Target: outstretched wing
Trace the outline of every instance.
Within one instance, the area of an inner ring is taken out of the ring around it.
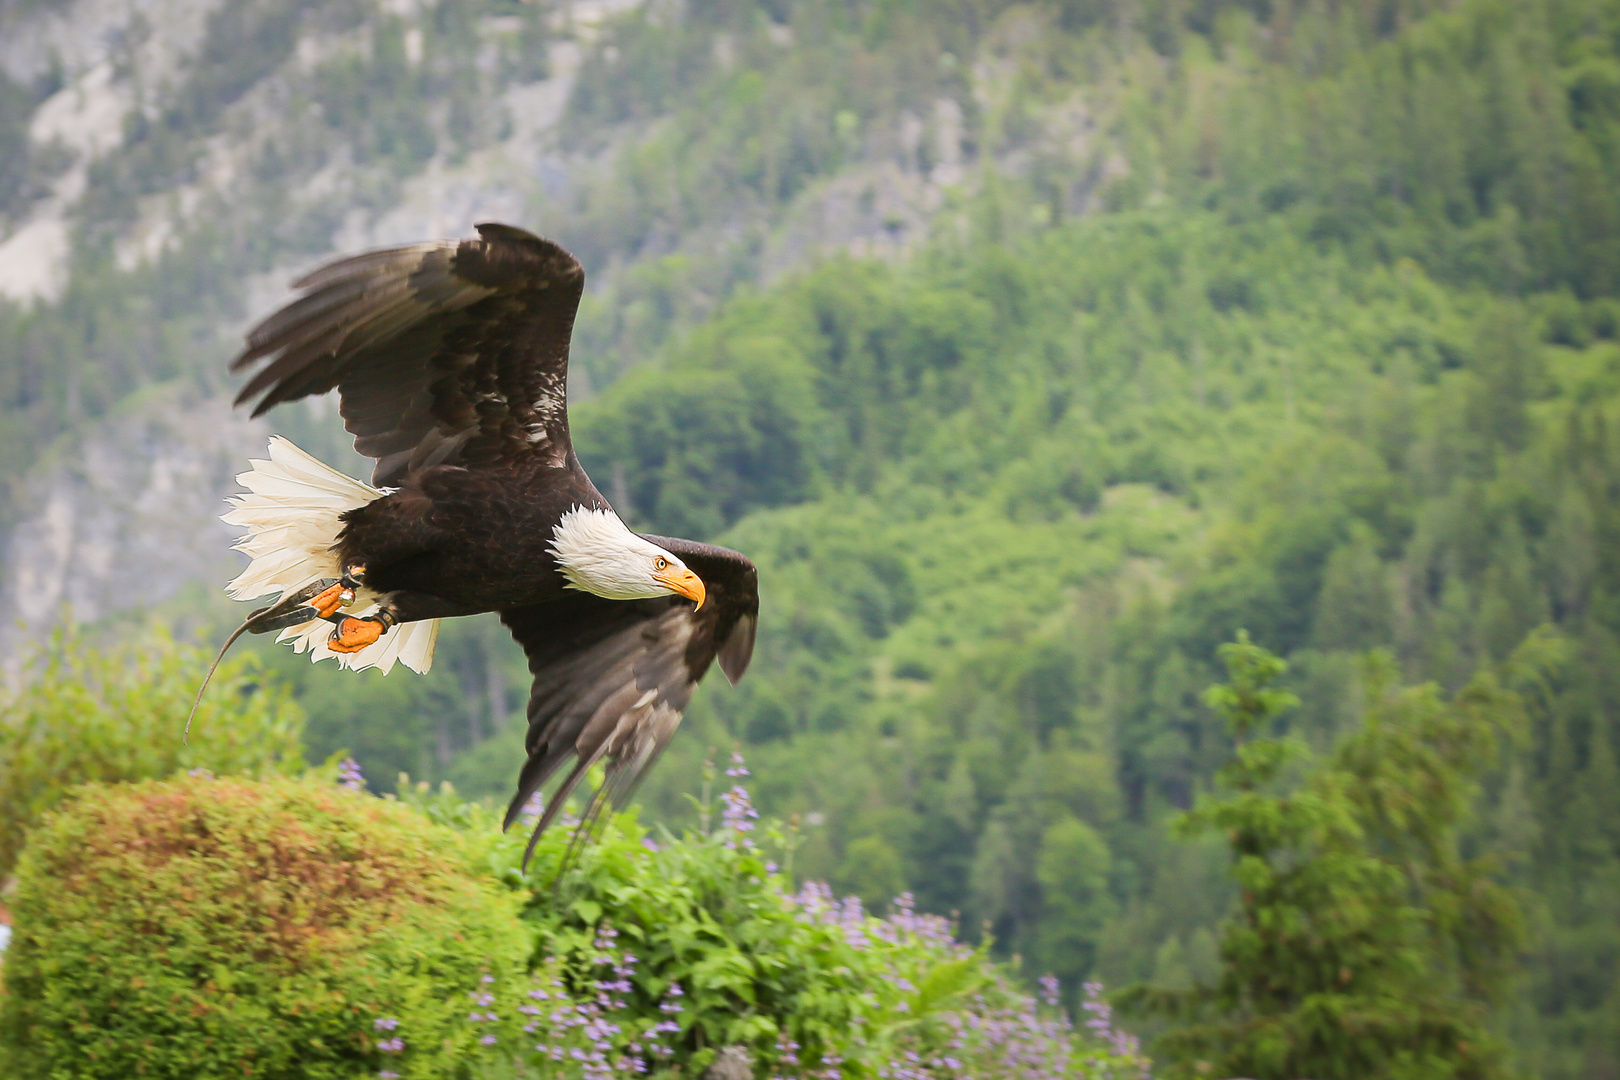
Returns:
[[[282,402],[339,389],[342,415],[360,453],[375,459],[374,486],[397,486],[409,472],[444,462],[476,467],[536,454],[560,466],[569,453],[566,394],[569,341],[585,278],[579,262],[559,245],[514,227],[483,222],[477,239],[430,242],[369,252],[335,261],[293,283],[304,294],[253,328],[231,370],[261,366],[236,399],[237,405],[259,396],[254,417]]]
[[[651,535],[650,540],[676,555],[706,583],[707,600],[699,611],[681,597],[629,601],[611,600],[571,590],[555,601],[505,611],[501,617],[527,654],[534,681],[528,708],[527,758],[504,823],[510,827],[544,783],[571,759],[574,763],[543,811],[530,839],[524,862],[592,764],[607,761],[606,781],[591,801],[588,821],[606,800],[621,803],[673,736],[696,685],[716,658],[731,683],[741,678],[752,654],[758,607],[756,570],[748,558],[727,549]]]

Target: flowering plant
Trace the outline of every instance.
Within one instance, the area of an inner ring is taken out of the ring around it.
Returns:
[[[477,1029],[487,1077],[700,1076],[724,1055],[745,1062],[756,1077],[929,1079],[1146,1076],[1146,1064],[1130,1037],[1116,1033],[1098,994],[1091,991],[1087,1025],[1078,1031],[1060,1011],[1053,981],[1043,1000],[1022,991],[979,950],[956,941],[948,920],[916,912],[909,896],[899,897],[886,917],[869,915],[856,898],[837,898],[819,882],[794,887],[770,855],[792,860],[793,829],[758,817],[743,783],[747,766],[733,754],[716,810],[710,798],[716,771],[711,768],[700,807],[701,829],[681,837],[646,830],[633,812],[607,816],[594,843],[571,848],[576,820],[565,817],[539,843],[526,875],[521,868],[522,830],[495,843],[488,860],[493,874],[529,894],[524,916],[535,945],[526,979],[489,976],[468,1002],[467,1023]],[[417,800],[430,815],[471,825],[469,808],[444,795]],[[409,1063],[409,1046],[380,1067],[394,1073]]]

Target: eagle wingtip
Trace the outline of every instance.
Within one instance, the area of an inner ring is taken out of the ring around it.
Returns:
[[[495,221],[480,221],[473,225],[480,238],[486,241],[502,240],[524,242],[549,243],[545,239],[523,228]]]
[[[521,261],[536,259],[542,271],[542,280],[571,281],[584,279],[584,269],[575,256],[555,240],[540,236],[525,229],[499,222],[486,221],[475,223],[474,227],[484,245],[510,245],[522,250]]]

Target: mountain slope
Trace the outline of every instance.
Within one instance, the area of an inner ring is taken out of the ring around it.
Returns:
[[[243,324],[277,301],[292,274],[340,250],[465,232],[481,217],[518,221],[560,238],[586,261],[593,283],[579,326],[575,394],[583,398],[643,360],[675,329],[700,319],[737,286],[774,276],[832,249],[899,254],[913,249],[957,190],[978,185],[976,165],[997,156],[1016,174],[1036,147],[1050,160],[1083,159],[1069,114],[985,145],[978,115],[1009,91],[1010,68],[988,62],[1021,45],[995,18],[1005,5],[892,16],[881,24],[825,2],[785,5],[476,2],[398,3],[346,0],[29,4],[0,5],[0,144],[9,178],[0,189],[0,375],[0,465],[11,484],[0,496],[0,528],[11,534],[0,600],[8,635],[28,581],[80,545],[110,542],[125,574],[173,579],[109,536],[72,538],[47,550],[30,541],[60,485],[46,458],[86,468],[96,454],[121,452],[100,422],[151,382],[179,382],[204,399],[228,391],[221,366]],[[355,466],[340,436],[316,406],[270,420],[326,459]],[[119,608],[121,589],[111,572],[89,569],[75,588],[103,611]],[[196,517],[177,524],[186,537],[217,527]],[[263,438],[264,429],[243,425],[232,440]],[[223,561],[197,567],[215,579],[228,571]],[[206,453],[181,440],[170,453]]]

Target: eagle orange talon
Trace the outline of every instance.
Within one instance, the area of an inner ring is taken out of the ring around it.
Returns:
[[[315,609],[321,618],[326,618],[332,615],[343,605],[353,600],[355,594],[341,582],[331,586],[309,600],[309,605]]]
[[[380,637],[386,628],[382,621],[370,618],[363,619],[349,617],[343,619],[328,641],[327,646],[330,651],[337,653],[355,653],[376,642]]]

